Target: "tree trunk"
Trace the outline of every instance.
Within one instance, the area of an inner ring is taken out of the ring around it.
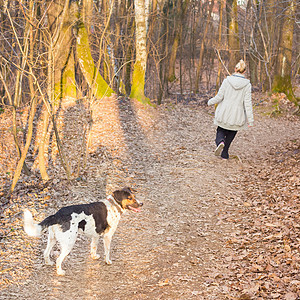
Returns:
[[[169,64],[168,77],[167,77],[169,82],[173,82],[176,78],[175,71],[176,60],[178,48],[180,43],[182,39],[182,35],[185,16],[188,8],[189,6],[190,0],[177,0],[177,9],[175,19],[175,30],[174,39],[170,55]]]
[[[145,85],[145,75],[147,62],[146,39],[147,32],[146,25],[146,13],[145,0],[134,0],[135,10],[136,35],[136,56],[132,78],[132,82],[130,98],[133,98],[146,104],[146,103],[150,104],[150,99],[146,98],[144,89]]]
[[[240,53],[239,32],[238,28],[237,11],[237,0],[227,0],[226,4],[227,12],[228,35],[229,64],[228,65],[229,72],[233,72],[236,64],[239,61],[240,57]]]
[[[72,43],[73,37],[72,33],[73,23],[75,19],[77,5],[73,3],[70,5],[65,3],[70,1],[67,0],[55,0],[49,7],[48,11],[49,27],[51,35],[49,38],[49,43],[51,43],[53,48],[53,73],[54,91],[54,99],[58,99],[67,98],[76,99],[76,91],[75,76],[74,61]]]
[[[128,41],[126,44],[125,65],[126,63],[125,70],[125,76],[124,80],[125,90],[126,95],[129,96],[131,91],[131,82],[132,60],[134,49],[133,41],[130,37],[134,35],[134,18],[132,18],[130,13],[128,13],[127,16],[127,33]],[[133,4],[133,0],[129,0],[127,3],[127,11],[131,11],[131,8]]]
[[[284,16],[283,23],[281,27],[278,55],[277,57],[275,73],[272,89],[276,92],[281,92],[285,93],[290,100],[297,102],[297,100],[294,94],[291,81],[292,50],[293,40],[294,23],[295,7],[295,0],[290,0],[283,4],[284,12]]]
[[[83,0],[82,3],[82,18],[86,28],[89,37],[91,30],[91,21],[93,17],[93,0]]]
[[[224,4],[223,0],[219,0],[219,19],[218,36],[218,50],[220,50],[222,43],[222,34],[223,20],[223,16]],[[221,81],[222,63],[220,59],[218,59],[218,70],[216,84],[216,90],[218,90],[220,86],[221,82]]]
[[[43,118],[43,123],[42,134],[41,138],[39,142],[39,151],[38,153],[39,167],[41,175],[43,181],[48,181],[49,179],[49,175],[48,177],[47,171],[45,157],[45,147],[47,134],[48,130],[49,122],[49,113],[46,107],[44,107]]]
[[[77,36],[76,45],[77,56],[80,68],[88,84],[91,89],[91,92],[94,97],[98,99],[111,96],[114,92],[108,85],[101,75],[98,73],[93,60],[90,49],[87,32],[83,23],[79,23]]]
[[[167,59],[166,59],[168,51],[168,44],[167,42],[169,34],[169,24],[168,20],[169,14],[169,8],[168,1],[166,1],[163,8],[163,18],[160,31],[160,36],[159,34],[160,39],[159,48],[160,56],[162,57],[159,64],[159,85],[158,102],[159,106],[161,104],[167,84]]]
[[[28,123],[28,129],[27,133],[26,142],[21,156],[16,168],[14,175],[13,180],[10,191],[13,192],[16,185],[19,179],[23,165],[24,165],[28,150],[30,146],[31,142],[32,135],[33,131],[33,121],[35,114],[36,109],[37,99],[35,96],[32,101],[29,118]]]
[[[209,7],[208,12],[206,19],[205,26],[202,38],[200,49],[199,59],[196,72],[195,92],[196,93],[200,92],[199,91],[199,89],[200,75],[203,64],[203,60],[205,47],[205,43],[207,38],[208,28],[209,30],[209,24],[211,19],[211,15],[214,4],[214,0],[212,0]]]

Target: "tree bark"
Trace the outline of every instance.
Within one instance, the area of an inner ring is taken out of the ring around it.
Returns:
[[[13,192],[16,185],[19,179],[23,166],[24,165],[28,150],[30,146],[32,137],[33,129],[33,121],[35,114],[36,109],[37,99],[35,96],[32,101],[29,118],[28,123],[28,129],[27,133],[26,142],[21,156],[16,168],[14,175],[13,180],[10,191]]]
[[[53,59],[53,71],[54,93],[54,99],[58,99],[67,98],[76,99],[76,90],[75,77],[74,60],[72,43],[73,37],[72,31],[73,25],[76,15],[76,9],[77,5],[73,2],[70,6],[67,0],[55,0],[50,5],[48,10],[49,26],[50,34],[48,43],[52,45]]]
[[[290,0],[283,4],[284,12],[284,16],[283,23],[281,27],[278,55],[277,56],[276,66],[272,89],[276,92],[281,92],[285,93],[290,100],[297,102],[300,100],[295,97],[293,90],[291,79],[292,52],[293,40],[294,23],[295,7],[295,0]]]
[[[169,62],[168,79],[169,82],[173,82],[176,78],[175,71],[176,60],[178,48],[180,43],[182,39],[183,26],[186,13],[189,6],[190,0],[177,0],[177,8],[175,20],[175,32],[173,44],[171,50]]]
[[[218,36],[218,46],[219,50],[221,48],[222,40],[222,34],[223,20],[223,16],[224,4],[223,0],[219,0],[219,19]],[[218,70],[216,84],[216,90],[218,90],[220,86],[221,82],[222,64],[222,63],[219,58],[218,61]]]
[[[48,110],[44,107],[43,117],[43,121],[42,136],[39,142],[39,150],[38,155],[39,167],[41,175],[43,181],[48,181],[49,179],[49,175],[48,177],[47,170],[45,156],[45,151],[46,139],[48,130],[49,122],[49,114]]]
[[[76,49],[78,61],[82,72],[88,84],[91,89],[91,92],[94,97],[98,99],[111,96],[114,92],[99,73],[96,68],[91,53],[88,38],[87,32],[83,23],[79,23],[76,44]]]
[[[132,83],[130,97],[136,99],[141,102],[146,104],[150,104],[150,100],[145,96],[144,86],[145,88],[145,75],[147,62],[146,39],[147,34],[146,23],[146,13],[145,0],[134,0],[135,10],[136,35],[136,56],[132,78]]]
[[[203,59],[204,55],[205,45],[206,40],[209,27],[209,24],[211,19],[211,15],[214,4],[214,0],[211,0],[211,2],[209,6],[208,13],[206,19],[205,26],[202,38],[200,49],[199,59],[196,71],[195,91],[195,93],[199,93],[199,89],[200,75],[203,64]]]
[[[239,61],[240,57],[240,53],[239,32],[238,28],[237,11],[237,0],[227,0],[226,4],[227,12],[228,35],[228,42],[229,58],[229,62],[228,66],[229,72],[233,72],[236,64]]]

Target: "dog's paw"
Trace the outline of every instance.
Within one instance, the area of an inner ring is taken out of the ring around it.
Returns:
[[[51,266],[55,263],[49,259],[45,259],[45,264]]]
[[[54,265],[54,263],[49,257],[45,257],[45,265],[50,266]]]
[[[106,259],[105,262],[107,265],[111,265],[112,263],[113,262],[109,259]]]
[[[57,275],[60,276],[64,276],[65,275],[65,271],[61,269],[58,269],[57,271]]]
[[[96,260],[100,258],[100,255],[98,254],[91,254],[91,258],[94,260]]]

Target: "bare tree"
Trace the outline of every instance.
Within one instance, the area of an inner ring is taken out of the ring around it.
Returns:
[[[296,98],[293,91],[291,79],[292,69],[292,51],[293,43],[294,25],[296,4],[296,0],[291,0],[281,3],[282,7],[283,15],[281,23],[280,37],[279,42],[278,53],[277,57],[276,62],[275,74],[272,87],[273,91],[282,92],[286,94],[290,100],[297,102]]]
[[[132,78],[132,82],[131,91],[130,97],[138,100],[144,103],[150,103],[148,98],[145,95],[144,87],[145,85],[145,77],[147,62],[147,54],[146,39],[147,35],[146,12],[147,9],[145,0],[134,0],[135,10],[136,35],[136,56]]]
[[[228,42],[229,58],[229,62],[228,66],[229,72],[233,72],[234,68],[235,65],[240,58],[240,47],[239,36],[238,21],[237,17],[238,17],[237,11],[238,7],[237,4],[237,0],[227,0],[226,3],[227,16],[228,36]]]

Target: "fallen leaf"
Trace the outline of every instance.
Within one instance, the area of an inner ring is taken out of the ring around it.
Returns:
[[[298,299],[298,298],[297,294],[293,293],[294,292],[290,292],[286,294],[285,293],[284,299],[287,300],[294,300]]]
[[[251,267],[250,271],[253,272],[261,272],[265,269],[263,267],[257,264],[253,264]]]
[[[158,284],[158,286],[162,287],[163,286],[169,285],[169,279],[168,278],[163,281],[160,281]]]
[[[281,280],[275,273],[271,273],[269,276],[269,278],[273,279],[273,281],[278,282],[282,281]]]

